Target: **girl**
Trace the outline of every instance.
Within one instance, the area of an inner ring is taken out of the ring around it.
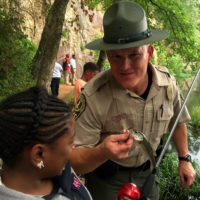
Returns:
[[[0,157],[3,162],[1,174],[0,199],[13,200],[37,200],[41,199],[52,200],[90,200],[92,199],[88,191],[81,183],[68,162],[74,144],[73,142],[75,123],[74,119],[68,106],[62,101],[55,97],[49,95],[45,89],[37,87],[34,87],[9,97],[0,104]]]

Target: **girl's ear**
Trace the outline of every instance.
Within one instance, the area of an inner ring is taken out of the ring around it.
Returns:
[[[34,144],[30,150],[30,159],[32,164],[36,167],[38,167],[38,162],[39,164],[42,160],[44,163],[46,153],[47,151],[48,150],[46,145],[42,144],[35,144],[35,146]]]

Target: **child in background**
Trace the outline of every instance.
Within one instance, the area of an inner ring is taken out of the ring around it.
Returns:
[[[77,80],[75,84],[74,95],[74,104],[76,104],[76,102],[77,98],[80,93],[83,86],[91,79],[99,72],[99,66],[92,62],[88,62],[84,65],[83,69],[83,73],[81,78]]]

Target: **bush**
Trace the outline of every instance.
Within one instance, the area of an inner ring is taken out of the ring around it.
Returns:
[[[1,35],[0,40],[0,95],[1,93],[0,100],[1,100],[7,96],[25,89],[31,86],[35,85],[35,81],[33,81],[31,74],[31,67],[30,69],[31,62],[36,52],[37,48],[35,44],[28,40],[26,36],[21,29],[21,25],[23,24],[23,20],[20,17],[18,13],[12,13],[13,15],[8,14],[6,10],[0,6],[0,30],[4,30]]]
[[[192,108],[192,112],[191,117],[192,117],[191,124],[196,127],[200,126],[200,106],[195,106]]]
[[[35,53],[37,48],[33,43],[26,39],[22,39],[24,40],[19,41],[21,40],[16,41],[17,45],[18,45],[19,49],[15,49],[13,52],[13,56],[8,60],[7,58],[7,62],[11,62],[12,64],[8,66],[8,68],[6,72],[4,72],[4,76],[1,80],[0,82],[0,86],[1,100],[7,96],[14,93],[18,92],[34,85],[35,85],[35,82],[32,77],[31,72],[31,67],[30,69],[32,59]],[[0,63],[1,67],[2,66],[1,64],[3,63]],[[3,73],[0,72],[2,75]]]
[[[64,78],[62,76],[60,79],[60,84],[64,84]]]
[[[196,178],[194,182],[190,187],[185,189],[181,187],[180,180],[177,169],[178,167],[178,162],[176,153],[170,153],[172,154],[167,154],[165,158],[160,166],[158,175],[160,180],[160,199],[163,200],[196,200],[200,199],[200,189],[199,191],[200,185],[200,173],[199,175],[200,168],[198,164],[199,163],[194,162],[192,163],[197,173],[197,174]]]

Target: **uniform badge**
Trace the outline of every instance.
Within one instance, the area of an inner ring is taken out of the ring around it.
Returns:
[[[118,122],[123,119],[126,119],[127,117],[125,113],[123,113],[112,117],[112,120]]]
[[[167,89],[167,94],[168,100],[171,100],[172,98],[172,89],[169,85]]]
[[[86,107],[86,99],[84,95],[82,94],[80,94],[77,100],[77,103],[76,104],[72,110],[73,115],[76,121],[77,118],[78,120],[78,118],[84,111]]]

